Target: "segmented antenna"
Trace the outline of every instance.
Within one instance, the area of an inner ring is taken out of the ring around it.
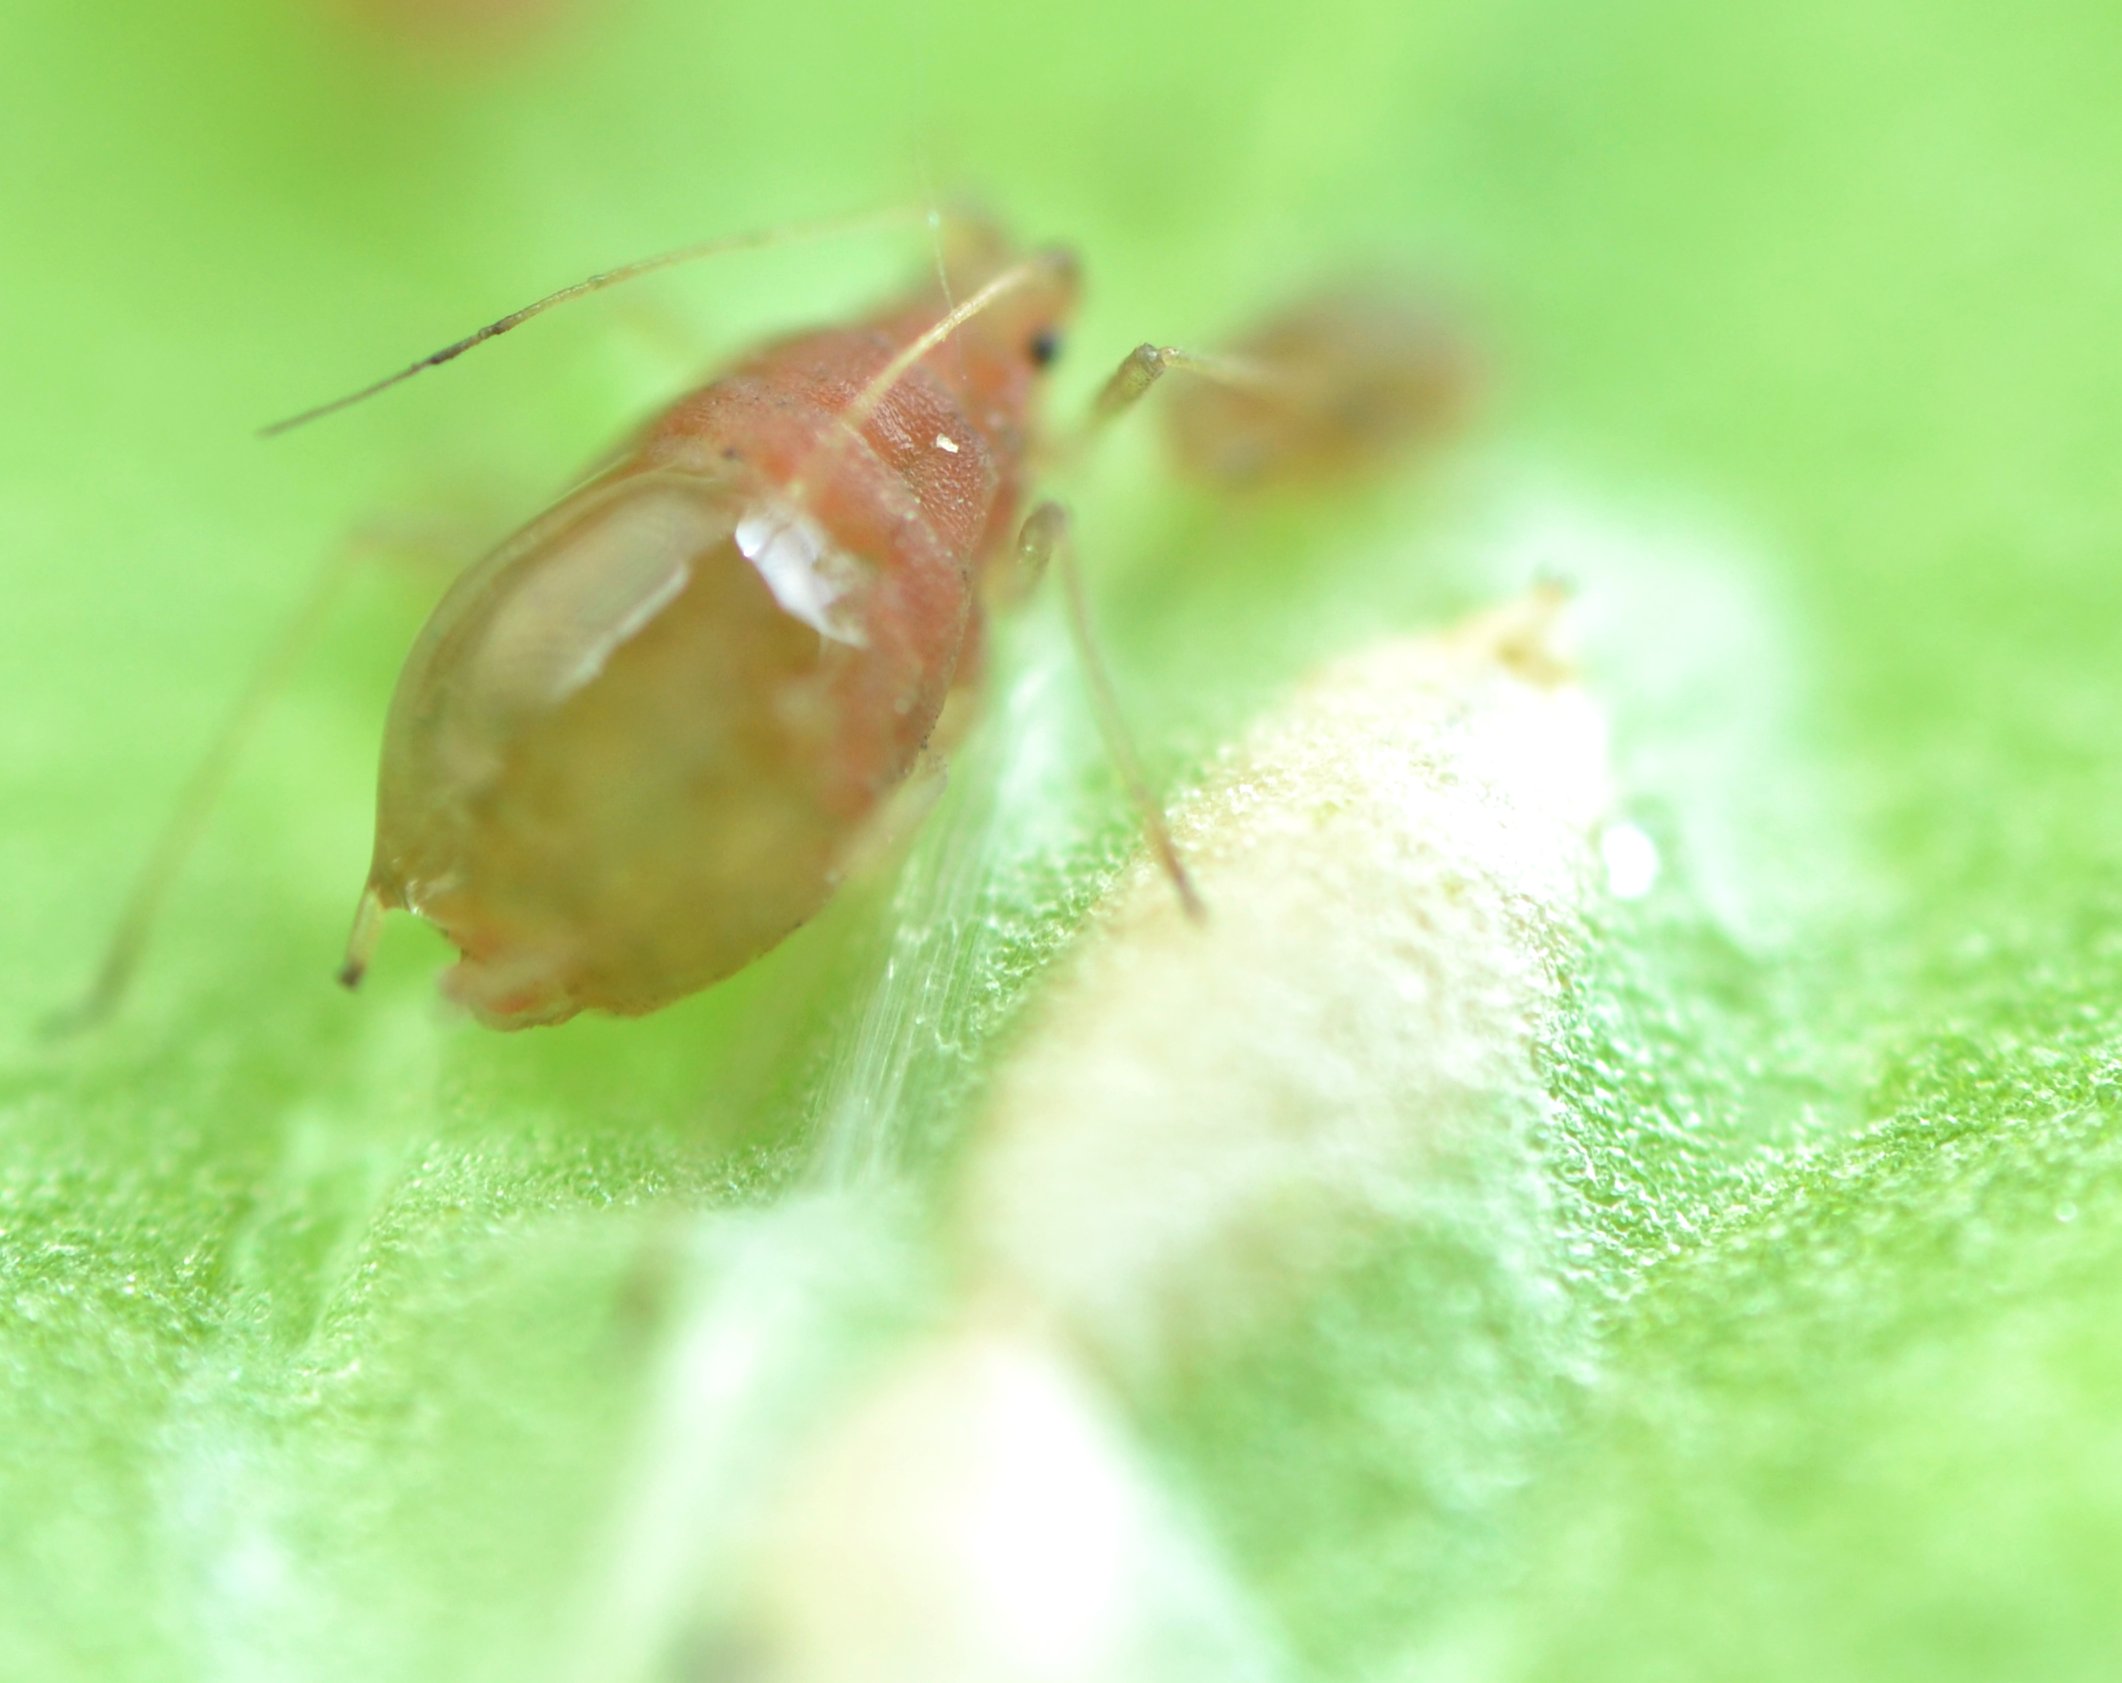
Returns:
[[[709,257],[883,227],[923,224],[933,226],[940,214],[929,207],[901,207],[724,236],[629,263],[594,275],[542,297],[421,358],[406,367],[364,387],[260,428],[260,438],[276,437],[359,404],[431,368],[438,367],[564,303],[645,275]]]

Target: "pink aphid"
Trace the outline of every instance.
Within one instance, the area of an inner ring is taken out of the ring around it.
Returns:
[[[935,285],[857,325],[810,331],[769,346],[665,409],[613,464],[461,578],[431,618],[399,681],[384,745],[375,854],[346,974],[358,978],[380,909],[406,907],[435,924],[461,951],[444,990],[496,1027],[557,1021],[584,1009],[645,1013],[730,975],[807,920],[831,894],[850,852],[916,766],[953,691],[978,672],[984,580],[1016,547],[1035,404],[1077,290],[1071,257],[984,249],[948,264],[951,292],[969,300],[1009,276],[1007,290],[933,346],[923,342],[949,310]]]
[[[878,836],[896,828],[897,797],[979,686],[988,598],[1060,561],[1070,625],[1102,729],[1154,850],[1190,911],[1200,911],[1098,661],[1061,505],[1026,506],[1034,460],[1054,454],[1039,420],[1042,389],[1077,302],[1078,266],[1065,249],[1018,250],[983,221],[922,215],[938,231],[933,272],[907,296],[853,325],[816,329],[773,342],[665,408],[591,478],[457,579],[422,632],[397,685],[382,750],[375,846],[341,976],[359,982],[388,910],[407,909],[435,925],[459,951],[443,991],[495,1028],[560,1022],[584,1010],[647,1013],[734,973],[813,916]],[[1175,368],[1242,401],[1191,408],[1186,464],[1213,477],[1254,477],[1344,451],[1343,421],[1360,419],[1368,451],[1419,410],[1376,406],[1380,378],[1399,391],[1428,378],[1430,342],[1323,306],[1229,356],[1140,345],[1108,380],[1073,450]],[[162,896],[225,779],[229,763],[316,610],[313,602],[207,758],[133,896],[77,1022],[104,1015],[123,991]],[[685,260],[834,227],[716,241],[609,271],[525,307],[372,386],[266,429],[277,434],[363,400],[583,294]]]

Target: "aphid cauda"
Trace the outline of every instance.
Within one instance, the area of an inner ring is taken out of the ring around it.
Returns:
[[[1077,298],[1077,262],[1065,249],[1019,252],[986,223],[962,218],[942,231],[933,277],[871,317],[774,341],[661,411],[597,474],[459,578],[432,615],[398,680],[382,751],[375,847],[341,977],[359,982],[387,910],[409,909],[439,928],[460,952],[442,987],[483,1022],[503,1029],[558,1022],[584,1010],[640,1015],[715,983],[774,945],[818,910],[929,747],[947,703],[979,682],[986,597],[1002,572],[1059,561],[1071,625],[1106,739],[1162,862],[1189,910],[1199,906],[1139,767],[1092,644],[1063,508],[1047,501],[1025,513],[1045,370],[1058,354]],[[1292,368],[1143,346],[1107,382],[1084,436],[1175,368],[1266,396],[1270,411],[1311,390]],[[249,714],[245,706],[137,891],[83,1014],[106,1010],[129,973],[149,917]],[[544,298],[370,387],[266,430],[276,433],[324,416],[459,354],[576,295],[712,251],[768,243],[750,235],[627,266]],[[1304,409],[1283,430],[1297,440],[1317,417]]]

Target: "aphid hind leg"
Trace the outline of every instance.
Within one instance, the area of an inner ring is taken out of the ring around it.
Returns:
[[[439,547],[379,522],[359,530],[333,549],[268,647],[230,713],[184,784],[176,805],[131,886],[92,980],[79,1000],[50,1019],[47,1032],[63,1036],[96,1027],[118,1007],[137,969],[155,922],[231,780],[237,761],[312,645],[351,575],[383,556],[402,556],[423,566],[434,564]]]
[[[384,918],[388,908],[373,884],[366,884],[357,903],[341,965],[335,976],[341,986],[350,990],[358,988],[364,978],[375,947],[382,931]]]
[[[1108,671],[1097,646],[1067,510],[1051,500],[1035,507],[1024,523],[1019,536],[1019,564],[1028,579],[1035,582],[1052,562],[1058,569],[1069,630],[1104,745],[1134,805],[1151,851],[1172,883],[1187,914],[1197,921],[1205,917],[1205,908],[1180,855],[1162,805],[1145,772]]]

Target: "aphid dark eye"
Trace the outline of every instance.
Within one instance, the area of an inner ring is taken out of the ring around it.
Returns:
[[[1028,344],[1028,353],[1035,366],[1043,368],[1051,364],[1060,354],[1062,347],[1062,338],[1054,329],[1048,328],[1036,332]]]

